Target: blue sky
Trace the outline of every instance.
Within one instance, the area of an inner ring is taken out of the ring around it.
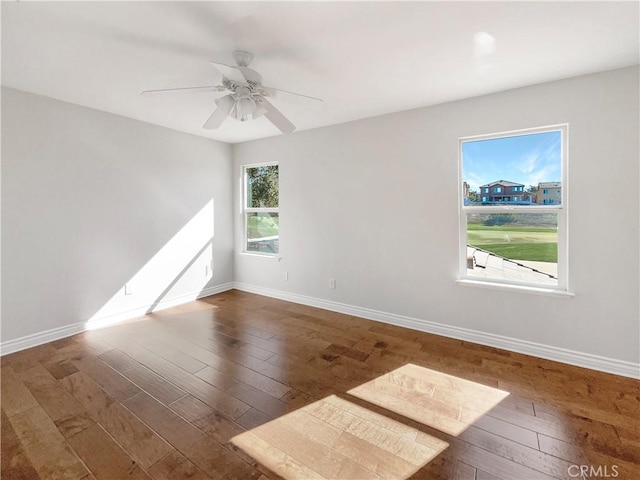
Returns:
[[[561,182],[561,131],[548,132],[493,139],[463,142],[462,147],[462,177],[475,191],[481,185],[500,180],[504,180],[524,184],[526,188],[530,185],[536,185],[540,182]]]

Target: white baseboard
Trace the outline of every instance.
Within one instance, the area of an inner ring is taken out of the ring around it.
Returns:
[[[71,336],[87,330],[98,328],[102,326],[114,325],[125,320],[145,315],[153,305],[149,304],[124,312],[97,318],[60,327],[0,343],[0,356],[12,353]],[[154,306],[153,311],[158,311],[186,303],[198,299],[233,289],[235,285],[231,282],[210,287],[199,291],[165,299]]]
[[[0,343],[0,355],[5,355],[30,348],[67,337],[80,333],[85,330],[85,321],[56,328],[11,340]]]
[[[429,333],[511,351],[568,364],[632,378],[640,379],[640,364],[536,343],[459,327],[442,324],[400,315],[297,294],[236,282],[234,285],[235,289],[266,296],[346,314]]]
[[[471,342],[577,366],[632,378],[640,379],[640,364],[536,343],[428,321],[405,316],[303,295],[236,282],[229,282],[192,293],[166,299],[156,305],[154,311],[165,309],[208,296],[234,289],[266,296],[346,314],[420,331]],[[146,305],[129,311],[93,320],[90,327],[86,321],[72,324],[0,343],[0,355],[5,355],[77,334],[99,325],[112,325],[124,320],[141,316],[148,312],[152,305]]]

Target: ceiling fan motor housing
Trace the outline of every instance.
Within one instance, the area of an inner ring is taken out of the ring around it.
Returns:
[[[240,67],[248,67],[254,57],[252,53],[242,50],[234,50],[232,54],[236,63]]]

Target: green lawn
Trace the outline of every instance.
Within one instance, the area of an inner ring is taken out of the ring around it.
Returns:
[[[279,219],[277,214],[250,214],[248,218],[247,233],[247,238],[250,239],[261,238],[275,236],[279,235]]]
[[[556,228],[534,227],[515,225],[488,226],[480,224],[469,224],[467,230],[467,244],[472,245],[510,259],[550,262],[557,262],[557,232]]]

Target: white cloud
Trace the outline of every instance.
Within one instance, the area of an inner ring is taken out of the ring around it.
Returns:
[[[527,155],[523,161],[519,162],[516,168],[524,174],[531,174],[535,169],[538,163],[539,157],[538,152],[532,152]]]

